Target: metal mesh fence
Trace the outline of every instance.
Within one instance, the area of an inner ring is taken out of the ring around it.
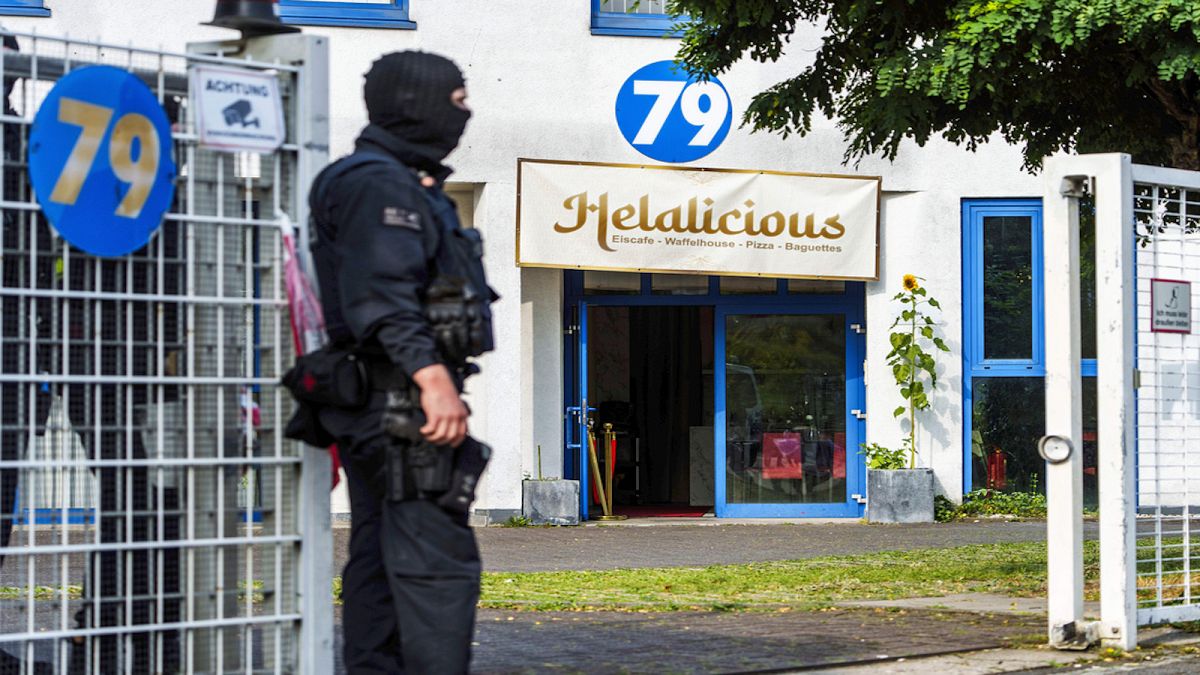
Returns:
[[[1190,286],[1200,285],[1200,190],[1170,185],[1134,183],[1133,206],[1136,234],[1137,369],[1141,380],[1136,389],[1137,493],[1136,561],[1136,602],[1140,624],[1162,618],[1165,607],[1174,613],[1190,608],[1200,617],[1200,500],[1200,336],[1192,333]]]
[[[281,233],[276,215],[293,205],[299,145],[293,137],[275,155],[226,155],[197,147],[188,98],[188,65],[198,57],[17,34],[20,50],[0,52],[0,75],[6,91],[0,136],[0,217],[0,672],[294,671],[300,614],[297,603],[299,446],[281,437],[290,402],[274,384],[292,357],[282,278]],[[91,64],[113,65],[134,72],[156,92],[172,123],[174,160],[179,170],[175,201],[156,236],[143,249],[122,258],[96,258],[66,244],[47,223],[33,199],[26,164],[31,119],[48,92],[64,74]],[[290,123],[294,114],[296,68],[237,60],[237,67],[267,69],[279,76]]]

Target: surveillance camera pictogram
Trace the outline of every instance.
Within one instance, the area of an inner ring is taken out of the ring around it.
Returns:
[[[224,108],[223,113],[225,121],[228,126],[235,126],[239,125],[244,128],[252,126],[257,128],[261,128],[261,124],[258,117],[251,118],[253,108],[250,101],[243,99],[235,102]]]

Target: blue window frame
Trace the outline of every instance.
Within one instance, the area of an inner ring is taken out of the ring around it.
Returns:
[[[281,20],[289,24],[349,27],[386,28],[395,29],[415,29],[417,24],[409,19],[409,0],[389,0],[385,2],[355,2],[351,0],[281,0],[279,6]]]
[[[588,362],[588,308],[623,306],[636,307],[707,306],[714,308],[714,382],[723,382],[726,341],[724,318],[732,314],[773,315],[838,314],[845,327],[846,353],[845,438],[846,502],[819,503],[727,503],[725,470],[717,470],[714,476],[715,508],[717,517],[861,517],[865,509],[856,498],[865,491],[865,464],[856,450],[865,438],[865,421],[856,414],[865,409],[866,397],[863,363],[866,342],[859,331],[865,320],[865,284],[858,282],[813,282],[797,280],[622,273],[588,288],[587,271],[564,271],[564,396],[569,412],[581,410],[585,397]],[[581,480],[581,518],[588,517],[588,482],[586,437],[581,418],[567,415],[564,432],[564,477]],[[714,467],[725,467],[725,385],[714,386]],[[595,411],[589,401],[589,412]]]
[[[665,11],[666,0],[591,0],[592,7],[591,20],[591,33],[595,35],[605,35],[647,37],[680,37],[683,33],[677,27],[681,19],[673,17]]]
[[[1041,274],[1042,246],[1041,200],[1013,200],[968,200],[963,204],[964,288],[964,326],[969,362],[974,369],[991,374],[1003,371],[1016,375],[1029,375],[1036,371],[1044,373],[1043,296]]]
[[[964,429],[964,492],[987,486],[973,476],[981,467],[991,482],[993,469],[1004,475],[1007,461],[1023,462],[1036,453],[1026,437],[1041,427],[1045,370],[1043,297],[1042,206],[1040,199],[971,199],[962,201]],[[1095,333],[1085,335],[1081,365],[1084,384],[1085,495],[1089,494],[1087,481],[1088,461],[1094,467],[1090,476],[1094,484]],[[983,436],[996,433],[1010,442],[1020,441],[1020,457],[1012,456],[1003,462],[988,461],[994,440]],[[1085,272],[1082,294],[1085,321],[1094,324],[1094,277]],[[1081,231],[1081,262],[1088,260],[1093,231]],[[1088,442],[1094,452],[1089,459]]]
[[[39,17],[48,17],[52,14],[49,9],[44,7],[44,0],[0,0],[0,15],[30,16]]]

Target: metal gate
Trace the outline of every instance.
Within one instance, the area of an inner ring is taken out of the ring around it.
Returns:
[[[1100,519],[1100,622],[1088,624],[1082,618],[1083,573],[1076,458],[1048,468],[1052,642],[1074,634],[1128,649],[1136,646],[1138,625],[1200,619],[1200,406],[1200,337],[1195,331],[1197,315],[1193,287],[1200,293],[1200,173],[1132,164],[1128,155],[1096,155],[1060,159],[1047,164],[1047,317],[1059,316],[1056,325],[1047,321],[1047,370],[1056,372],[1056,382],[1047,381],[1047,432],[1078,439],[1079,399],[1071,397],[1079,378],[1078,200],[1085,192],[1095,196]],[[1052,543],[1066,541],[1070,535],[1070,551]],[[1079,630],[1062,632],[1061,627],[1073,623]],[[1055,242],[1056,259],[1051,262],[1051,241]],[[1049,414],[1056,405],[1059,421]]]
[[[20,51],[0,51],[0,77],[7,93],[0,136],[0,215],[0,672],[328,672],[332,669],[328,510],[329,462],[326,453],[288,441],[280,435],[290,412],[287,396],[275,384],[294,354],[283,280],[281,239],[285,222],[306,222],[305,192],[313,173],[327,161],[327,59],[324,39],[298,35],[189,46],[185,54],[14,33]],[[66,244],[46,222],[33,198],[25,165],[31,119],[55,82],[73,70],[93,63],[127,68],[153,89],[171,119],[178,176],[174,202],[158,232],[143,249],[122,258],[96,258]],[[269,155],[220,153],[198,146],[189,94],[189,66],[213,63],[273,73],[283,91],[288,138],[281,150]]]

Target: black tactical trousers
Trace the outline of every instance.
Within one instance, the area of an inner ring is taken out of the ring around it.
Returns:
[[[351,498],[352,520],[349,559],[343,574],[344,664],[351,675],[370,673],[456,674],[468,672],[481,567],[477,545],[465,515],[453,514],[426,500],[390,501],[383,496],[383,459],[391,440],[381,429],[382,399],[374,396],[366,411],[322,411],[321,421],[339,440]]]

